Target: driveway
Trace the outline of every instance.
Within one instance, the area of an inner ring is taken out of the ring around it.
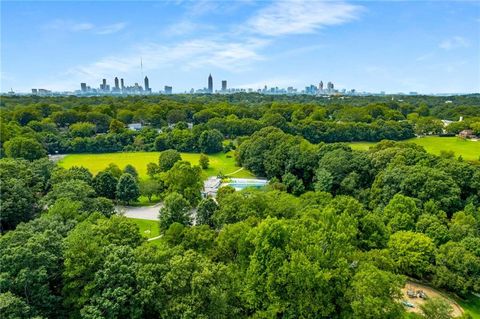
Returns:
[[[162,207],[163,207],[163,203],[159,203],[152,206],[133,207],[131,206],[116,206],[115,208],[118,213],[125,216],[129,218],[135,218],[149,220],[158,220],[159,212]]]

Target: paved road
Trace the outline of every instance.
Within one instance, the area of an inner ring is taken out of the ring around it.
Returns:
[[[163,203],[159,203],[152,206],[135,207],[127,206],[116,206],[115,208],[117,212],[129,218],[134,218],[150,220],[158,220],[159,210],[163,207]]]

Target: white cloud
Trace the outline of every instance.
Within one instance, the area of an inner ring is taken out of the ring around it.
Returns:
[[[72,31],[85,31],[90,30],[94,28],[94,25],[90,23],[75,23],[77,24],[72,24],[69,26]]]
[[[118,32],[122,30],[126,27],[126,23],[122,22],[118,23],[117,23],[101,27],[97,28],[96,33],[97,34],[101,35],[105,35],[114,33]]]
[[[170,67],[175,64],[181,70],[187,71],[204,67],[215,67],[234,72],[238,72],[247,69],[252,63],[263,59],[263,56],[257,52],[266,45],[268,41],[255,39],[246,39],[242,41],[229,41],[221,39],[199,39],[197,40],[190,40],[170,45],[166,45],[155,43],[151,43],[140,45],[129,51],[119,55],[104,57],[93,63],[74,67],[69,70],[67,75],[75,77],[83,81],[98,81],[98,78],[137,72],[140,66],[140,58],[142,58],[145,72],[161,69],[163,67]]]
[[[451,38],[443,40],[439,45],[440,48],[446,50],[450,50],[458,48],[467,47],[470,45],[467,39],[464,38],[460,36],[456,36]]]
[[[180,36],[192,34],[198,34],[199,31],[205,31],[203,30],[212,31],[215,29],[213,26],[205,24],[196,23],[187,19],[184,19],[167,27],[162,31],[162,35],[171,36]]]
[[[49,31],[54,30],[66,32],[92,32],[99,35],[105,35],[114,33],[118,32],[122,30],[126,27],[126,23],[122,22],[112,24],[103,26],[98,26],[92,23],[88,22],[78,22],[70,20],[57,19],[44,26],[44,29],[49,30]]]
[[[342,2],[289,0],[285,1],[276,2],[261,10],[247,22],[247,27],[257,33],[269,36],[276,36],[292,34],[299,34],[312,33],[323,27],[333,25],[338,25],[348,22],[357,18],[358,14],[362,11],[362,7]]]
[[[418,62],[429,60],[433,57],[434,57],[434,54],[432,53],[427,53],[425,54],[424,54],[420,56],[418,56],[415,60]]]

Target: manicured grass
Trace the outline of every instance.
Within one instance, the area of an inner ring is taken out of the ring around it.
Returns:
[[[436,155],[439,155],[441,151],[453,151],[455,156],[455,157],[462,156],[464,160],[471,161],[479,161],[480,153],[480,141],[475,142],[475,141],[466,140],[456,137],[449,137],[427,136],[428,137],[415,138],[409,139],[401,142],[406,142],[415,143],[424,147],[426,151]],[[377,144],[373,142],[354,142],[349,144],[353,149],[360,150],[368,150],[370,146]]]
[[[479,297],[472,295],[471,296],[465,299],[461,300],[457,300],[464,310],[471,315],[473,319],[480,319],[480,297]]]
[[[158,164],[159,152],[130,152],[126,153],[114,153],[92,154],[71,154],[64,157],[59,163],[60,166],[67,168],[74,166],[82,166],[90,170],[91,174],[96,174],[107,167],[111,163],[115,163],[122,169],[128,164],[133,165],[137,170],[141,178],[147,178],[147,164],[152,162]],[[219,173],[228,174],[236,171],[242,168],[235,165],[235,160],[233,152],[225,153],[209,154],[210,165],[208,169],[203,171],[202,175],[205,178],[209,176],[215,176]],[[198,165],[200,153],[181,153],[182,159],[188,161],[194,165]],[[242,178],[253,177],[254,175],[246,169],[243,169],[230,177]]]
[[[160,235],[159,227],[159,223],[158,221],[139,219],[133,218],[129,218],[129,220],[134,222],[139,227],[141,235],[147,238],[151,238],[156,237]]]

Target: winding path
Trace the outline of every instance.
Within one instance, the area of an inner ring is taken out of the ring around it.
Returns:
[[[227,176],[233,175],[243,170],[245,168],[243,167],[242,167],[237,170],[233,172],[226,174],[224,175]]]

